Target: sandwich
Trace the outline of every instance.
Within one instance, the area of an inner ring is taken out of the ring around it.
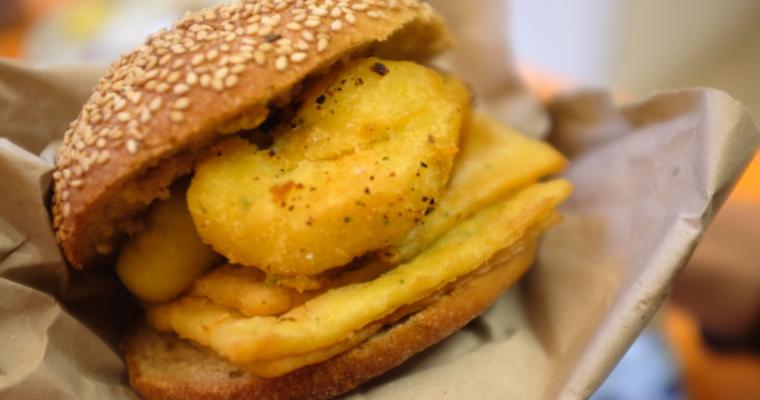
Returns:
[[[556,209],[573,189],[565,180],[547,178],[563,169],[567,161],[548,144],[525,137],[474,109],[467,85],[455,76],[426,64],[453,42],[441,17],[427,4],[414,0],[252,0],[190,12],[174,25],[147,38],[144,45],[114,62],[64,136],[54,175],[52,214],[56,237],[67,260],[76,268],[112,267],[145,314],[125,335],[123,350],[131,387],[145,399],[327,399],[350,391],[449,336],[483,312],[533,265],[540,234],[562,219]]]

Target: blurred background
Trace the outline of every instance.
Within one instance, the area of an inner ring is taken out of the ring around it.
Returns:
[[[760,0],[512,0],[510,31],[519,68],[531,89],[547,100],[560,90],[591,86],[613,88],[628,98],[640,98],[664,89],[693,86],[712,86],[728,92],[747,106],[755,119],[760,122]],[[760,399],[760,247],[755,243],[760,237],[760,159],[755,159],[678,282],[669,301],[594,398],[598,400],[629,399]],[[41,64],[90,62],[105,64],[141,43],[146,34],[167,26],[186,11],[217,3],[213,0],[0,0],[0,56]]]

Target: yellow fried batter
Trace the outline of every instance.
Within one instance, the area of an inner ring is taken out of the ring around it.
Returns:
[[[446,285],[476,270],[500,250],[511,247],[518,254],[544,226],[545,221],[553,219],[555,207],[570,194],[571,186],[567,181],[558,180],[529,186],[506,200],[480,211],[468,220],[461,222],[412,260],[393,269],[373,281],[345,286],[331,290],[278,317],[256,317],[246,318],[225,308],[184,298],[176,302],[148,308],[147,315],[151,324],[162,330],[172,330],[185,337],[207,346],[234,363],[243,364],[259,360],[271,360],[316,351],[339,343],[361,328],[390,314],[399,308],[425,298]]]
[[[504,126],[481,113],[474,112],[462,134],[461,149],[455,161],[448,187],[440,198],[428,199],[434,210],[394,245],[380,252],[381,256],[390,262],[395,263],[410,259],[448,230],[484,207],[502,198],[506,195],[547,175],[558,172],[566,166],[566,160],[562,155],[547,143],[529,138]]]
[[[233,263],[258,267],[270,273],[284,276],[311,275],[342,265],[367,252],[389,246],[413,227],[431,206],[423,198],[438,197],[445,188],[456,152],[460,130],[469,109],[469,93],[461,82],[414,63],[364,59],[354,61],[321,78],[307,89],[301,99],[302,103],[291,123],[274,133],[274,143],[271,149],[260,149],[238,137],[221,144],[198,166],[188,193],[188,204],[198,232],[204,240]]]
[[[266,283],[264,273],[256,269],[229,265],[225,265],[196,280],[188,295],[206,297],[219,304],[232,308],[248,316],[276,315],[284,313],[293,307],[302,303],[307,299],[314,296],[301,294],[295,290],[276,286]]]
[[[135,295],[144,301],[157,302],[171,300],[188,288],[197,277],[214,264],[218,257],[199,237],[188,211],[183,194],[173,194],[171,198],[153,205],[149,213],[145,229],[126,243],[120,252],[116,268],[117,273],[124,285]]]

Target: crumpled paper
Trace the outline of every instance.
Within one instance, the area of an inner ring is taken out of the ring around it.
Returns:
[[[576,185],[575,194],[562,208],[566,221],[544,236],[537,263],[526,279],[464,330],[347,396],[351,398],[436,399],[492,398],[546,399],[587,397],[595,390],[656,310],[705,229],[760,142],[759,133],[744,108],[724,93],[706,88],[662,94],[640,103],[619,108],[602,92],[580,93],[559,99],[545,112],[522,88],[510,63],[506,38],[483,33],[505,31],[492,7],[504,7],[500,0],[473,3],[436,1],[451,18],[463,52],[455,52],[444,62],[473,83],[481,107],[527,132],[542,135],[552,120],[551,138],[574,158],[565,176]],[[0,399],[132,399],[118,347],[121,331],[134,312],[111,270],[76,272],[67,269],[54,241],[46,207],[56,144],[104,70],[100,68],[35,68],[3,61],[0,65],[0,312]],[[498,56],[481,57],[481,52],[502,49]]]

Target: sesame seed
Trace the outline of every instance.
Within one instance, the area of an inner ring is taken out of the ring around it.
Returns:
[[[284,45],[278,47],[275,52],[279,55],[289,55],[293,53],[293,48],[288,45]]]
[[[214,76],[217,78],[221,79],[225,78],[228,74],[229,72],[229,68],[225,67],[223,67],[215,71]]]
[[[206,74],[202,74],[199,80],[201,86],[204,87],[208,87],[210,84],[211,79],[210,75]]]
[[[291,55],[290,60],[294,62],[295,63],[299,63],[305,60],[307,56],[307,54],[303,52],[296,52]]]
[[[354,14],[350,13],[347,13],[345,16],[345,20],[352,25],[356,23],[357,20]]]
[[[180,55],[185,53],[186,51],[185,47],[179,44],[175,44],[170,47],[170,49],[172,52],[172,53]]]
[[[268,27],[273,27],[277,26],[280,22],[281,18],[278,14],[275,15],[270,17],[268,16],[263,16],[261,20],[262,24]]]
[[[369,17],[375,19],[379,18],[380,16],[379,12],[372,10],[373,11],[369,11],[365,14]]]
[[[69,182],[69,185],[73,187],[79,187],[83,185],[83,181],[81,179],[77,179]]]
[[[196,66],[200,64],[204,61],[205,61],[205,57],[204,54],[195,54],[192,59],[191,62],[192,66]]]
[[[327,49],[329,45],[329,43],[327,39],[322,38],[322,39],[319,40],[317,46],[317,51],[321,53]]]
[[[336,31],[340,31],[342,28],[342,22],[339,20],[334,20],[331,24],[330,26],[331,30]]]
[[[156,87],[156,92],[161,93],[165,93],[170,89],[170,85],[169,84],[164,82],[160,82]]]
[[[170,54],[166,54],[160,58],[158,62],[159,66],[162,66],[169,62],[171,60],[171,56]]]
[[[175,83],[180,79],[181,75],[182,74],[178,71],[175,71],[170,74],[169,75],[166,79],[168,83]]]
[[[288,64],[288,60],[285,56],[281,56],[276,59],[275,64],[275,69],[278,71],[283,71],[287,68]]]
[[[231,67],[230,71],[235,74],[239,74],[243,72],[246,68],[246,66],[242,64],[239,64],[232,67]]]
[[[309,48],[309,44],[305,41],[301,39],[298,39],[296,43],[296,46],[299,50],[304,51],[308,50]]]
[[[245,33],[249,35],[253,35],[257,33],[259,29],[259,25],[257,24],[254,24],[247,26],[245,30]]]
[[[221,79],[217,78],[215,78],[211,80],[211,86],[214,90],[218,91],[222,91],[224,89],[224,85]]]
[[[238,77],[235,75],[230,75],[225,79],[224,83],[227,88],[231,88],[237,84],[238,82]]]
[[[100,153],[97,158],[96,163],[101,164],[107,162],[110,157],[110,152],[106,150],[105,150],[101,152]]]
[[[140,92],[132,92],[132,94],[130,97],[130,102],[131,100],[133,104],[138,104],[140,101],[142,97],[142,93]]]
[[[369,7],[369,5],[365,3],[359,3],[351,5],[351,8],[356,11],[363,11],[368,9]]]
[[[190,86],[197,84],[198,80],[198,76],[195,72],[189,71],[186,76],[185,83]]]
[[[188,98],[187,97],[183,97],[176,100],[173,105],[173,108],[180,110],[184,110],[188,107],[190,103]]]
[[[151,111],[155,111],[159,109],[161,107],[162,101],[161,97],[156,96],[158,97],[155,97],[149,102],[148,107]]]
[[[319,20],[315,19],[309,19],[304,22],[304,25],[307,27],[313,28],[318,27],[321,23]]]
[[[240,54],[236,55],[233,55],[229,57],[229,62],[233,64],[241,64],[245,62],[246,60],[244,56]]]
[[[258,32],[258,36],[260,36],[262,37],[270,35],[272,32],[272,27],[270,26],[264,25],[266,26],[261,27]]]
[[[118,111],[122,109],[126,105],[126,101],[122,98],[120,97],[116,97],[114,100],[113,105],[114,103],[114,111]]]
[[[131,154],[135,154],[138,150],[138,143],[133,139],[128,139],[126,142],[126,147],[127,151]]]
[[[151,70],[157,65],[158,61],[157,57],[153,56],[150,56],[145,67],[147,68],[145,69]]]
[[[307,30],[306,30],[302,32],[301,37],[308,42],[311,42],[315,40],[315,38],[312,32]]]
[[[296,22],[291,22],[286,25],[286,27],[287,29],[293,31],[297,31],[302,29],[302,25]]]
[[[319,8],[319,7],[311,10],[311,14],[313,15],[320,16],[324,16],[328,14],[327,10],[323,8]]]
[[[173,87],[173,92],[178,95],[181,95],[186,93],[189,91],[189,87],[186,84],[180,83]]]
[[[119,121],[124,122],[128,121],[131,117],[129,113],[127,112],[121,112],[116,115],[116,116]]]
[[[67,202],[62,205],[62,213],[64,217],[68,217],[70,215],[71,209],[70,203]]]
[[[128,135],[131,136],[136,139],[141,140],[144,136],[140,131],[134,128],[130,128],[128,131]]]
[[[104,148],[106,144],[106,140],[103,138],[98,138],[96,142],[96,147],[100,148]]]
[[[209,61],[213,61],[218,55],[219,54],[217,50],[215,49],[211,49],[213,50],[209,50],[206,54],[206,59]]]
[[[149,121],[151,117],[151,113],[150,112],[147,108],[143,108],[140,114],[140,121],[143,123],[145,123]]]

